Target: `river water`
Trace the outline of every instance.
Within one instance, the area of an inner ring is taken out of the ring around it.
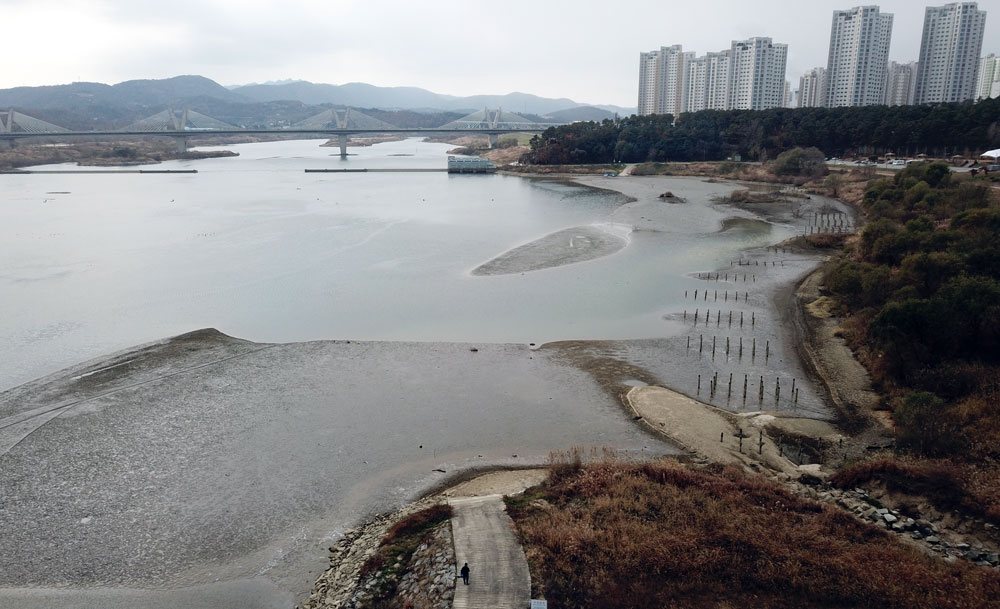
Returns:
[[[304,173],[306,168],[444,168],[449,145],[410,140],[352,149],[347,161],[315,139],[230,146],[240,157],[162,163],[157,169],[198,169],[198,174],[5,175],[0,178],[0,343],[5,347],[0,369],[0,389],[8,388],[90,358],[136,344],[208,326],[253,341],[282,342],[327,339],[516,342],[654,337],[670,333],[662,313],[680,308],[679,294],[692,283],[685,273],[726,264],[740,249],[775,242],[787,235],[763,223],[742,231],[716,232],[724,215],[707,204],[707,197],[732,188],[692,182],[706,200],[687,207],[675,233],[656,239],[639,239],[619,253],[598,260],[530,273],[487,277],[471,275],[470,270],[512,248],[566,227],[611,223],[622,196],[552,181],[493,175],[449,175],[445,173]]]
[[[454,472],[482,465],[543,463],[549,451],[603,445],[641,453],[668,454],[676,450],[636,425],[607,390],[543,343],[566,339],[651,339],[675,336],[669,353],[659,340],[618,349],[665,379],[682,369],[685,384],[731,362],[683,348],[683,335],[698,331],[686,310],[709,306],[696,272],[725,268],[745,250],[779,242],[795,231],[710,202],[734,187],[693,179],[667,182],[686,203],[660,203],[653,192],[663,181],[628,181],[637,203],[601,187],[617,183],[590,177],[591,188],[550,180],[438,173],[304,173],[313,168],[445,168],[448,145],[409,140],[353,149],[346,161],[314,140],[238,145],[239,157],[164,163],[156,169],[198,169],[196,174],[45,174],[0,176],[0,413],[10,417],[8,451],[0,456],[0,565],[0,607],[164,606],[285,607],[302,598],[325,563],[325,545],[358,518],[397,506]],[[342,340],[290,345],[227,344],[184,352],[150,372],[94,363],[34,388],[4,390],[109,352],[206,327],[260,343]],[[483,263],[554,233],[587,240],[598,230],[628,241],[625,247],[597,259],[521,273],[473,275]],[[162,596],[130,589],[185,588]],[[70,406],[57,416],[46,399]],[[701,288],[701,304],[685,295]]]

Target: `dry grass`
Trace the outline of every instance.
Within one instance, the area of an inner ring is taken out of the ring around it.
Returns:
[[[983,517],[1000,525],[1000,468],[949,461],[887,456],[882,456],[850,465],[837,472],[829,481],[840,488],[852,488],[873,483],[884,485],[887,491],[923,497],[941,511],[956,510],[977,517]]]
[[[1000,594],[1000,574],[965,563],[946,564],[920,554],[875,527],[863,524],[844,512],[798,498],[760,478],[747,476],[734,468],[716,468],[710,472],[698,472],[669,461],[652,464],[602,464],[583,466],[573,475],[564,475],[532,495],[545,501],[511,502],[508,508],[516,522],[534,572],[541,580],[534,591],[560,607],[704,608],[713,607],[901,608],[912,609],[946,607],[978,608],[995,607]]]
[[[847,239],[848,235],[843,233],[839,234],[833,234],[822,233],[804,236],[804,239],[812,246],[818,248],[842,248]]]

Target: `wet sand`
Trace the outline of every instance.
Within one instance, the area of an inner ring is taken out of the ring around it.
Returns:
[[[511,250],[481,265],[472,271],[472,275],[499,275],[521,273],[567,265],[591,260],[613,254],[627,246],[626,232],[619,229],[616,235],[614,226],[580,226],[557,232]]]
[[[678,454],[678,450],[636,422],[622,403],[636,385],[659,385],[735,413],[766,411],[775,416],[834,418],[797,356],[795,331],[786,321],[795,313],[780,296],[821,261],[814,252],[751,250],[728,268],[691,268],[690,278],[702,297],[687,309],[667,312],[663,337],[610,341],[570,341],[540,346],[439,343],[367,343],[332,341],[283,345],[252,343],[205,331],[88,362],[0,394],[0,475],[4,504],[0,519],[6,538],[0,546],[0,607],[19,607],[27,594],[13,586],[70,587],[80,593],[73,598],[37,590],[53,607],[87,606],[85,588],[99,587],[94,602],[117,589],[124,600],[137,589],[174,589],[177,600],[206,583],[250,580],[259,582],[258,607],[286,607],[289,595],[302,599],[325,564],[325,547],[346,527],[372,514],[399,507],[457,472],[490,465],[520,466],[544,463],[550,450],[606,445],[643,454]],[[701,216],[686,219],[655,196],[669,190],[688,199],[731,191],[736,185],[706,184],[694,178],[579,178],[580,183],[617,190],[636,200],[616,209],[608,220],[644,232],[724,230]],[[765,397],[748,404],[721,391],[708,395],[707,379],[716,373],[766,376]],[[767,357],[723,355],[720,344],[726,336],[770,345]],[[829,201],[799,201],[770,213],[770,220],[797,227],[809,206],[830,205]],[[774,380],[798,381],[798,400],[774,396]],[[722,310],[756,320],[737,330],[721,320]],[[760,222],[755,212],[722,206],[725,217]],[[715,357],[690,344],[716,337]]]
[[[400,507],[457,473],[490,465],[520,466],[545,464],[550,451],[605,444],[643,454],[677,454],[675,448],[632,423],[619,404],[584,372],[527,345],[325,342],[259,345],[206,330],[79,365],[0,395],[0,432],[5,450],[0,456],[0,485],[3,489],[0,607],[19,607],[27,594],[21,587],[73,587],[75,596],[32,591],[36,603],[70,607],[99,605],[117,590],[124,600],[146,589],[174,589],[182,599],[215,582],[257,580],[258,607],[288,607],[288,597],[303,598],[326,565],[326,547],[347,527],[371,515]],[[150,591],[146,598],[152,605],[163,593]]]

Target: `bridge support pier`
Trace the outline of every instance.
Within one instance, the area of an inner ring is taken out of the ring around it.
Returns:
[[[338,138],[340,153],[341,158],[347,158],[347,134],[338,134]]]
[[[489,142],[489,148],[492,149],[498,145],[499,141],[499,134],[493,133],[488,134]]]
[[[188,138],[185,136],[174,136],[174,140],[176,141],[178,153],[183,154],[188,151]]]

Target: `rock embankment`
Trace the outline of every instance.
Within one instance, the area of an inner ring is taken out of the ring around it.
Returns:
[[[399,606],[404,607],[409,603],[413,608],[436,609],[450,609],[454,595],[457,575],[455,557],[453,548],[451,522],[438,528],[427,542],[418,547],[411,558],[408,570],[399,582],[396,597]]]
[[[301,605],[301,609],[359,609],[366,606],[371,599],[369,593],[381,572],[370,573],[362,582],[361,570],[365,562],[377,552],[383,538],[395,523],[406,517],[429,507],[438,501],[428,498],[410,505],[394,513],[376,517],[358,528],[345,530],[343,537],[330,547],[330,568],[318,578],[311,594]],[[451,552],[450,528],[445,546]],[[417,560],[418,551],[412,559]],[[452,570],[455,562],[452,556]],[[450,601],[442,607],[450,606]],[[425,605],[432,608],[438,605]],[[454,585],[454,576],[450,581]]]
[[[957,520],[957,515],[944,515],[935,522],[932,518],[912,518],[906,511],[887,507],[875,492],[870,492],[862,488],[844,489],[829,487],[817,479],[818,484],[814,486],[793,481],[786,475],[778,474],[777,479],[793,492],[820,502],[835,505],[851,513],[861,520],[874,524],[911,542],[929,553],[950,562],[961,558],[969,560],[978,565],[1000,569],[1000,553],[996,544],[983,540],[973,534],[980,533],[984,536],[996,535],[996,527],[992,524],[974,520],[967,522]],[[969,534],[961,534],[964,529]]]

